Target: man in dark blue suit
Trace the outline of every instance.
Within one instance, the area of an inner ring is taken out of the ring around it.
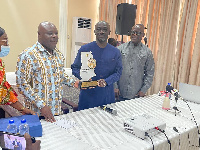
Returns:
[[[80,79],[81,81],[82,77],[80,75],[80,70],[82,65],[81,60],[81,56],[82,52],[92,52],[93,58],[91,58],[95,60],[96,64],[95,69],[94,67],[94,72],[96,75],[89,80],[93,81],[97,81],[98,85],[94,88],[82,89],[80,91],[79,102],[78,109],[81,110],[95,107],[108,104],[113,103],[115,102],[115,98],[113,84],[114,82],[118,81],[122,73],[122,68],[121,55],[119,50],[113,46],[107,43],[108,36],[110,33],[110,26],[107,22],[103,21],[99,21],[95,26],[95,28],[94,32],[96,36],[96,41],[94,41],[81,47],[78,52],[78,53],[74,62],[71,66],[73,75]]]

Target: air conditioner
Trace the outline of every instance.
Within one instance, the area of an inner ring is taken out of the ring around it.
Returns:
[[[71,63],[73,63],[78,51],[82,45],[86,44],[90,42],[91,42],[91,19],[82,17],[73,17],[72,34],[72,42],[71,59]]]

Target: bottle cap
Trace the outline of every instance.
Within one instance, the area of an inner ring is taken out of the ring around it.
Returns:
[[[22,123],[26,123],[26,119],[22,119],[21,122]]]
[[[168,83],[168,85],[171,85],[171,83]]]
[[[9,124],[15,123],[14,122],[14,120],[9,120]]]

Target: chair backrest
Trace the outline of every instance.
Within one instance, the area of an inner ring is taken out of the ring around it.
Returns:
[[[72,69],[70,68],[64,68],[65,72],[68,76],[72,76]]]
[[[66,85],[64,85],[63,90],[63,102],[67,105],[71,107],[72,107],[73,111],[76,111],[78,108],[79,97],[80,89],[75,88],[73,87],[69,87]],[[69,76],[73,78],[75,78],[72,74],[72,69],[70,68],[63,68],[65,69],[65,73]]]
[[[10,85],[16,85],[16,76],[15,72],[6,72],[6,79]]]

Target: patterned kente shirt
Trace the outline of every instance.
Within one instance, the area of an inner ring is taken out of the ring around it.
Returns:
[[[73,86],[74,80],[66,75],[65,76],[64,69],[64,57],[58,49],[54,49],[53,54],[51,54],[37,41],[36,44],[29,48],[23,51],[19,56],[16,69],[16,79],[17,85],[20,91],[25,95],[26,99],[25,101],[26,107],[28,107],[40,115],[40,109],[47,105],[50,107],[53,115],[57,115],[62,114],[61,107],[62,96],[63,90],[62,91],[63,84],[67,84],[69,86]]]

